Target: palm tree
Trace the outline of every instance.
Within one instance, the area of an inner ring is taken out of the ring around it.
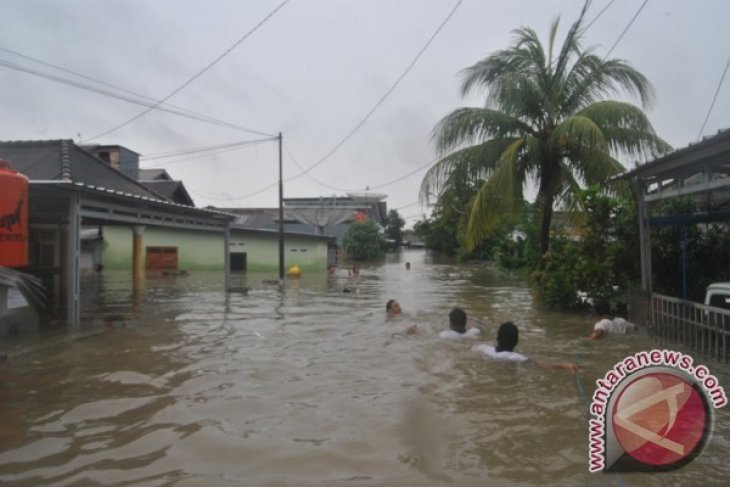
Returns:
[[[485,107],[466,107],[455,110],[440,121],[433,132],[439,159],[426,175],[421,186],[421,199],[426,201],[468,178],[479,187],[470,205],[464,244],[468,250],[489,234],[500,215],[524,209],[523,189],[532,182],[537,188],[536,205],[541,213],[540,248],[542,255],[548,250],[553,209],[558,203],[572,209],[578,204],[577,191],[583,185],[603,184],[611,176],[625,170],[616,158],[620,156],[643,158],[655,156],[670,149],[669,145],[657,136],[642,109],[623,101],[608,100],[611,95],[639,96],[643,107],[648,106],[652,98],[652,87],[646,78],[623,60],[603,60],[590,49],[581,49],[581,18],[573,24],[557,56],[552,56],[559,20],[552,23],[547,53],[533,29],[524,27],[514,31],[515,40],[509,48],[494,53],[463,71],[462,96],[478,90],[488,93]]]

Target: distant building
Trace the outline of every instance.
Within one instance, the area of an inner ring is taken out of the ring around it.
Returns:
[[[333,237],[328,247],[328,265],[335,265],[338,259],[337,255],[350,224],[359,218],[369,218],[376,222],[382,229],[385,225],[387,206],[383,200],[387,195],[350,193],[346,196],[285,198],[283,208],[284,217],[283,224],[285,232],[301,235],[306,234]],[[225,207],[218,210],[237,215],[234,227],[244,229],[254,229],[277,230],[279,223],[279,208],[237,208]]]

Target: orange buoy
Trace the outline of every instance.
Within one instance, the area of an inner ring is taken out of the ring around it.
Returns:
[[[11,267],[23,267],[28,265],[28,206],[29,184],[26,176],[10,169],[10,163],[4,160],[0,160],[0,266]]]

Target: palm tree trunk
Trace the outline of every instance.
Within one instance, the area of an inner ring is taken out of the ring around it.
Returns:
[[[542,209],[542,215],[540,235],[540,256],[544,255],[549,250],[550,234],[551,225],[553,213],[553,197],[549,196],[543,200]]]

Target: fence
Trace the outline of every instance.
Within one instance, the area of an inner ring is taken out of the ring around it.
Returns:
[[[727,363],[730,358],[728,354],[728,345],[730,345],[730,311],[693,302],[640,290],[632,290],[629,294],[629,320],[645,328],[662,343],[674,343],[693,351],[703,357]]]

